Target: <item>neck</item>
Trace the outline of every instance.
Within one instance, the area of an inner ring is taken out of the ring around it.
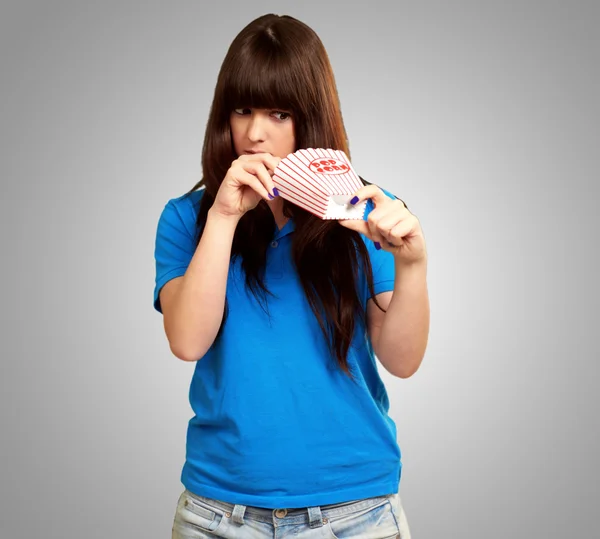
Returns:
[[[267,202],[272,212],[277,226],[280,231],[283,228],[289,219],[283,215],[283,199],[279,198]]]

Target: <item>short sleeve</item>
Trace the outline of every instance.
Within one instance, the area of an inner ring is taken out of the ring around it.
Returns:
[[[170,280],[185,274],[196,248],[194,239],[188,227],[183,212],[183,199],[171,199],[165,206],[160,216],[157,227],[155,246],[155,264],[156,270],[154,294],[154,307],[158,312],[162,313],[159,297],[160,290]]]
[[[374,249],[370,252],[372,266],[375,295],[385,292],[392,291],[394,287],[395,273],[395,264],[393,254],[382,249],[378,250]]]

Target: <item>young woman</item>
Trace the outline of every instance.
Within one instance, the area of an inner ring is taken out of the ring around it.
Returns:
[[[290,16],[265,15],[248,24],[232,42],[219,73],[202,152],[203,179],[187,193],[167,201],[158,223],[155,251],[156,267],[154,307],[163,314],[165,331],[173,355],[183,360],[196,362],[189,395],[194,415],[188,424],[186,454],[181,479],[185,488],[178,501],[173,524],[173,538],[271,538],[408,539],[410,533],[399,495],[401,456],[386,390],[378,373],[376,358],[391,375],[407,379],[418,369],[425,352],[429,328],[429,309],[426,276],[427,254],[419,222],[398,198],[370,183],[357,191],[352,202],[368,200],[364,220],[325,221],[280,198],[271,177],[280,160],[300,148],[332,148],[350,155],[332,68],[322,42],[311,28]]]

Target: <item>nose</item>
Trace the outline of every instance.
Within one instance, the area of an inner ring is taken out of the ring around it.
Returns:
[[[265,140],[266,134],[265,130],[266,128],[266,123],[267,119],[263,117],[261,113],[256,111],[252,111],[250,119],[247,126],[247,137],[250,141],[255,142],[261,142]]]

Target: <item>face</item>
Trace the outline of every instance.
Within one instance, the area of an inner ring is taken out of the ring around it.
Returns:
[[[245,153],[259,153],[266,152],[283,159],[295,150],[295,140],[293,119],[291,113],[279,110],[269,109],[242,108],[236,109],[231,113],[230,122],[235,152],[239,156]]]

